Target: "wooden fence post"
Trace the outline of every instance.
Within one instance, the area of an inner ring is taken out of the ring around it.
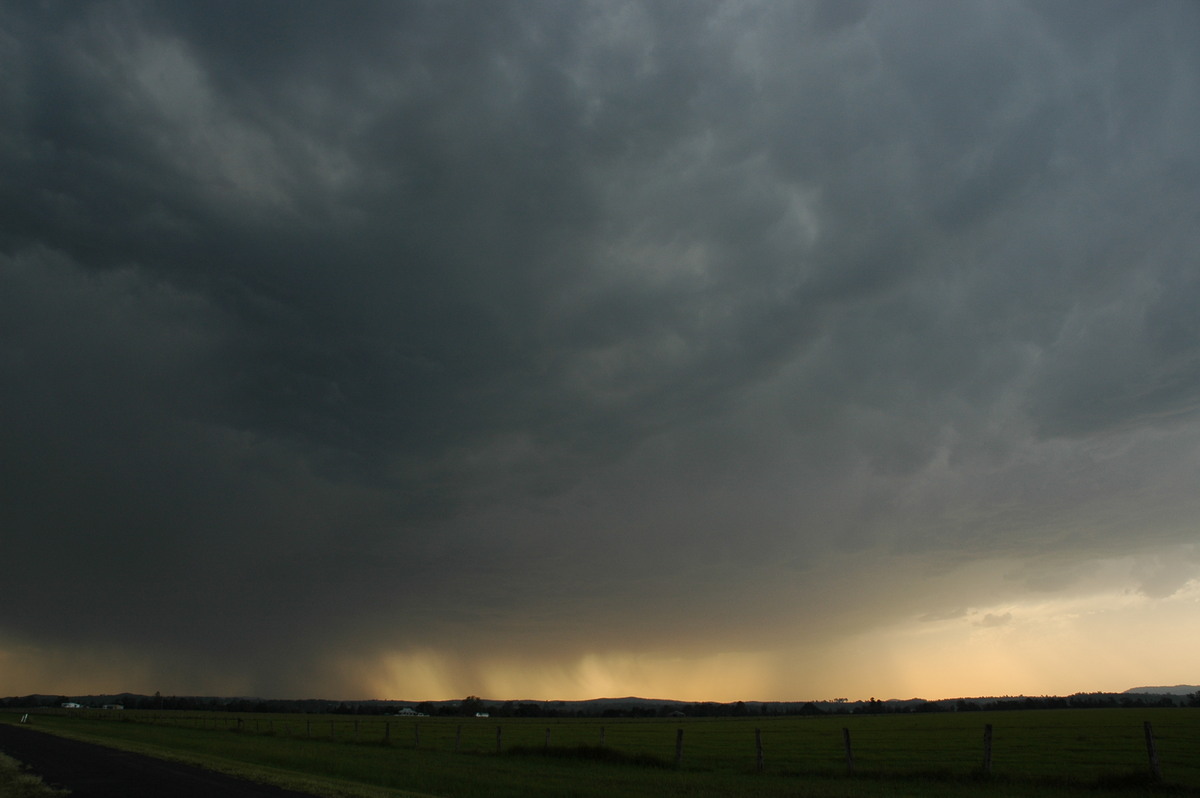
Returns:
[[[684,730],[680,728],[677,729],[676,742],[675,763],[676,767],[682,767]]]
[[[420,727],[419,723],[414,723],[414,747],[419,749],[420,745]]]
[[[764,771],[764,754],[762,740],[761,728],[755,728],[756,760],[756,771],[760,773]]]
[[[1144,731],[1147,750],[1152,777],[1156,781],[1162,781],[1162,775],[1161,768],[1156,748],[1152,725],[1150,721],[1144,721]]]
[[[330,721],[331,736],[331,740],[335,739],[335,725],[334,721]]]
[[[600,747],[605,747],[605,727],[601,725],[600,730],[600,738],[599,743]]]
[[[850,730],[847,728],[843,728],[843,737],[845,752],[848,774],[853,776],[854,772],[854,763],[851,742]]]
[[[462,729],[461,724],[457,726],[455,740],[455,745],[454,749],[456,753],[460,750],[461,743]]]
[[[500,753],[500,747],[501,749],[500,740],[500,736],[503,732],[503,726],[496,726],[496,754]]]
[[[545,729],[544,749],[548,750],[550,746],[551,732],[550,726]]]
[[[984,731],[984,751],[982,771],[985,776],[990,776],[992,767],[992,752],[993,728],[991,724],[985,724]]]
[[[385,721],[384,745],[390,745],[390,721]]]

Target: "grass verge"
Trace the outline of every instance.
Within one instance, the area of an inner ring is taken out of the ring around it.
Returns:
[[[24,771],[22,765],[17,760],[0,753],[0,796],[7,798],[59,798],[68,795],[68,791],[52,788],[47,785],[38,777]]]

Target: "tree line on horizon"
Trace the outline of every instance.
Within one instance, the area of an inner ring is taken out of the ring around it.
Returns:
[[[610,700],[571,702],[499,701],[483,699],[472,695],[460,700],[413,702],[378,700],[349,701],[167,696],[126,694],[94,696],[33,695],[0,699],[0,707],[5,709],[58,708],[69,701],[93,708],[116,704],[130,710],[207,711],[242,713],[329,714],[389,716],[406,707],[424,715],[444,717],[471,717],[482,713],[499,718],[564,718],[577,717],[646,718],[679,716],[698,717],[803,716],[851,714],[875,714],[1087,708],[1200,707],[1200,691],[1189,694],[1080,693],[1065,697],[1049,696],[935,700],[879,700],[873,697],[865,701],[751,702],[691,702],[638,700],[626,703]]]

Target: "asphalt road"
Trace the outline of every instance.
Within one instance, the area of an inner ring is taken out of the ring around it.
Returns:
[[[0,751],[21,762],[40,776],[49,786],[71,789],[71,798],[254,798],[313,798],[311,794],[287,790],[236,778],[198,767],[164,760],[55,736],[22,726],[0,723]]]

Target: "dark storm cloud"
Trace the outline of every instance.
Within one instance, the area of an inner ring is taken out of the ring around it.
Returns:
[[[1196,508],[1180,465],[1191,462],[1199,384],[1196,270],[1200,54],[1191,4],[828,3],[800,4],[92,4],[1,11],[0,360],[5,413],[3,531],[8,559],[36,565],[4,583],[4,633],[28,640],[62,632],[206,658],[225,646],[255,648],[254,683],[262,692],[297,686],[270,649],[319,650],[331,639],[385,639],[398,625],[433,646],[474,634],[529,647],[656,639],[669,624],[680,645],[696,645],[712,623],[752,640],[738,613],[765,603],[764,624],[795,616],[791,581],[842,555],[886,551],[943,559],[1126,551],[1135,535],[1162,545],[1182,539]],[[826,624],[879,612],[869,588],[860,600],[828,594]]]

